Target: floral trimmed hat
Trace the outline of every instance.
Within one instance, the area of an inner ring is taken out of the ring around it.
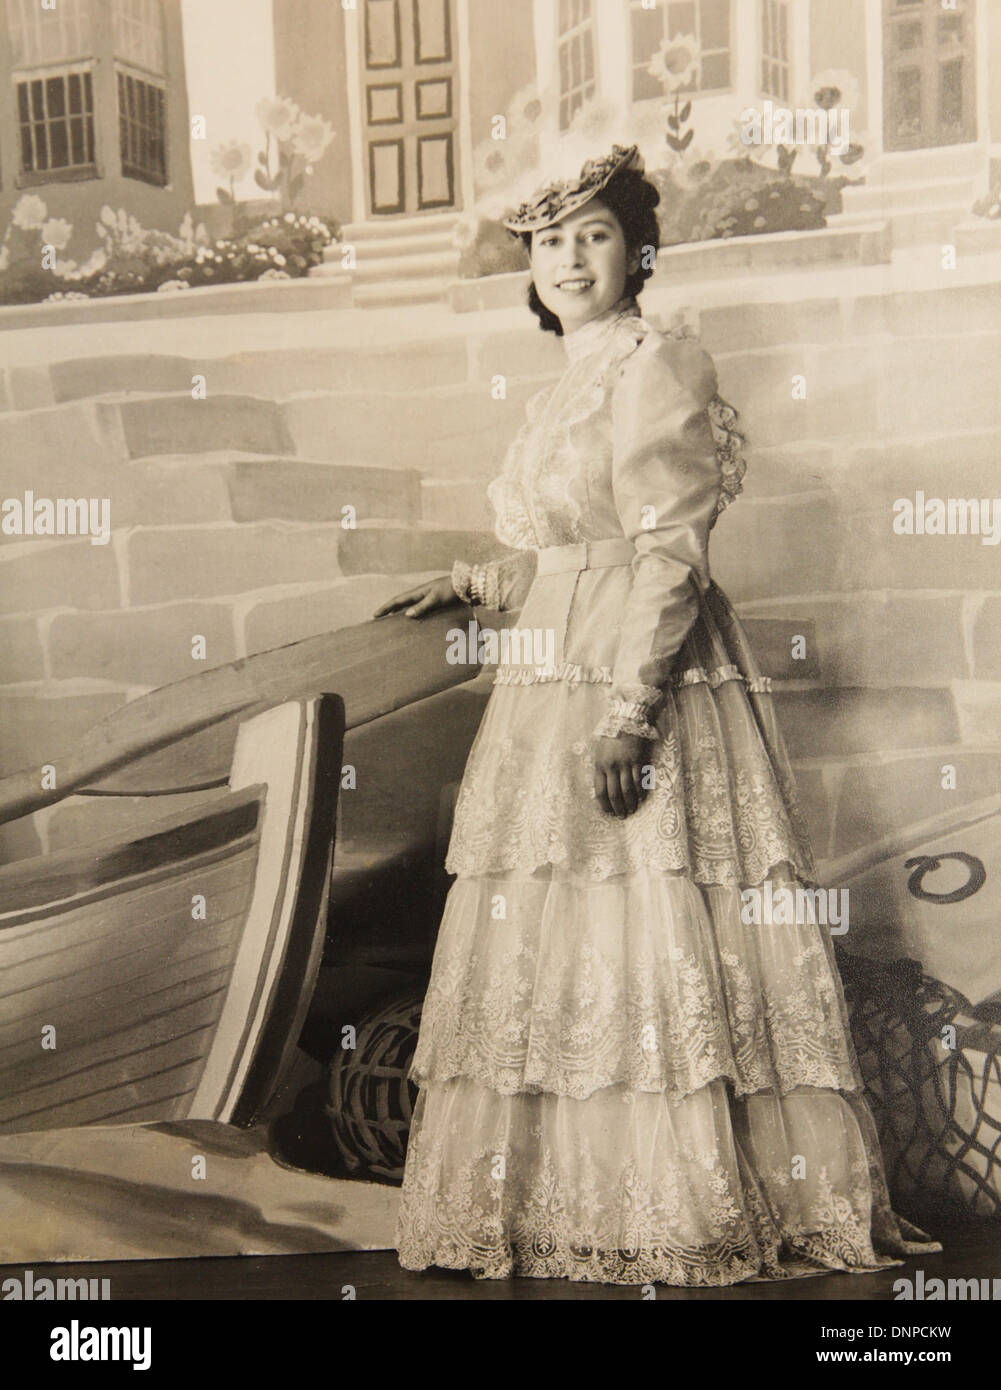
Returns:
[[[504,226],[514,234],[527,233],[547,226],[581,207],[600,192],[616,174],[628,168],[644,173],[644,163],[637,145],[625,147],[616,144],[609,155],[586,160],[577,178],[551,180],[540,188],[514,212],[503,219]]]

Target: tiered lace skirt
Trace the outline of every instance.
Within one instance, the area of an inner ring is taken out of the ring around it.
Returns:
[[[814,923],[749,925],[742,919],[741,889],[772,880],[775,887],[811,881],[812,865],[769,695],[725,597],[713,586],[683,649],[675,682],[656,722],[662,738],[652,745],[653,785],[637,812],[621,821],[600,811],[594,798],[590,737],[608,703],[601,679],[498,676],[460,788],[446,867],[457,875],[446,901],[411,1075],[421,1088],[411,1128],[398,1227],[399,1262],[411,1270],[436,1265],[499,1279],[513,1274],[629,1284],[723,1285],[749,1279],[887,1267],[901,1254],[939,1248],[891,1211],[874,1127],[864,1100],[828,932]]]

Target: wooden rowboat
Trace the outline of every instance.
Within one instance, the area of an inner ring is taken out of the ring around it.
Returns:
[[[297,1046],[330,929],[342,956],[365,956],[359,901],[384,864],[397,865],[405,878],[417,861],[433,862],[442,787],[459,777],[484,698],[448,712],[449,692],[478,672],[446,664],[444,630],[457,619],[454,611],[417,625],[395,616],[255,656],[153,693],[123,708],[55,763],[57,789],[41,788],[37,769],[0,781],[0,822],[23,816],[70,794],[128,798],[126,806],[163,807],[164,815],[143,814],[134,832],[0,867],[0,1132],[205,1118],[246,1125],[258,1118],[279,1086]],[[364,774],[364,814],[350,816],[341,867],[333,855],[346,727],[355,729],[349,753]],[[430,948],[431,900],[408,941],[374,944],[382,956],[426,958]],[[380,722],[391,725],[401,757],[381,759]],[[207,800],[167,815],[172,796],[214,790]],[[437,729],[451,754],[424,746],[422,730]]]

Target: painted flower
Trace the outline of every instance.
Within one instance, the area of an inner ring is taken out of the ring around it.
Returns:
[[[293,129],[300,117],[300,110],[294,102],[286,98],[264,98],[255,106],[255,111],[265,132],[279,142],[287,141],[292,138]]]
[[[103,224],[108,227],[115,227],[117,219],[114,211],[108,204],[102,206],[100,213],[100,219]]]
[[[700,61],[700,48],[694,35],[686,34],[662,42],[648,66],[648,72],[660,81],[669,93],[679,91],[693,84],[698,77]]]
[[[93,251],[88,259],[81,268],[81,274],[85,277],[95,274],[101,271],[106,267],[108,259],[107,253],[103,247],[98,247]]]
[[[230,141],[219,145],[211,152],[211,163],[214,174],[221,179],[239,181],[249,173],[252,159],[251,147],[246,142]]]
[[[12,217],[13,224],[23,230],[40,230],[47,219],[48,213],[47,207],[44,201],[36,195],[24,194],[13,208]]]
[[[332,126],[320,116],[301,116],[292,133],[293,150],[311,164],[320,159],[334,138],[335,132]]]
[[[169,293],[189,289],[190,285],[184,279],[172,279],[159,284],[157,291],[159,293]]]
[[[857,79],[849,70],[839,69],[828,69],[813,75],[810,84],[810,92],[813,104],[823,110],[830,110],[837,106],[846,108],[851,112],[857,111],[861,98],[861,90]],[[803,106],[810,102],[802,102]]]
[[[292,278],[286,271],[275,267],[271,267],[265,271],[258,277],[259,281],[284,281]]]
[[[51,246],[57,250],[64,250],[72,237],[73,225],[65,219],[53,219],[46,220],[41,229],[41,235],[43,243]]]

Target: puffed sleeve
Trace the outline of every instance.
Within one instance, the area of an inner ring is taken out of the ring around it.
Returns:
[[[649,334],[626,361],[612,395],[612,491],[623,532],[634,542],[633,583],[623,616],[607,712],[594,733],[610,737],[629,732],[653,739],[659,736],[654,723],[675,658],[697,614],[699,593],[709,585],[708,538],[722,484],[708,409],[716,390],[716,373],[711,359],[696,341]]]
[[[524,602],[534,577],[537,563],[537,550],[531,549],[516,551],[497,560],[474,564],[459,560],[454,561],[451,576],[453,589],[464,602],[501,611],[519,609]]]

